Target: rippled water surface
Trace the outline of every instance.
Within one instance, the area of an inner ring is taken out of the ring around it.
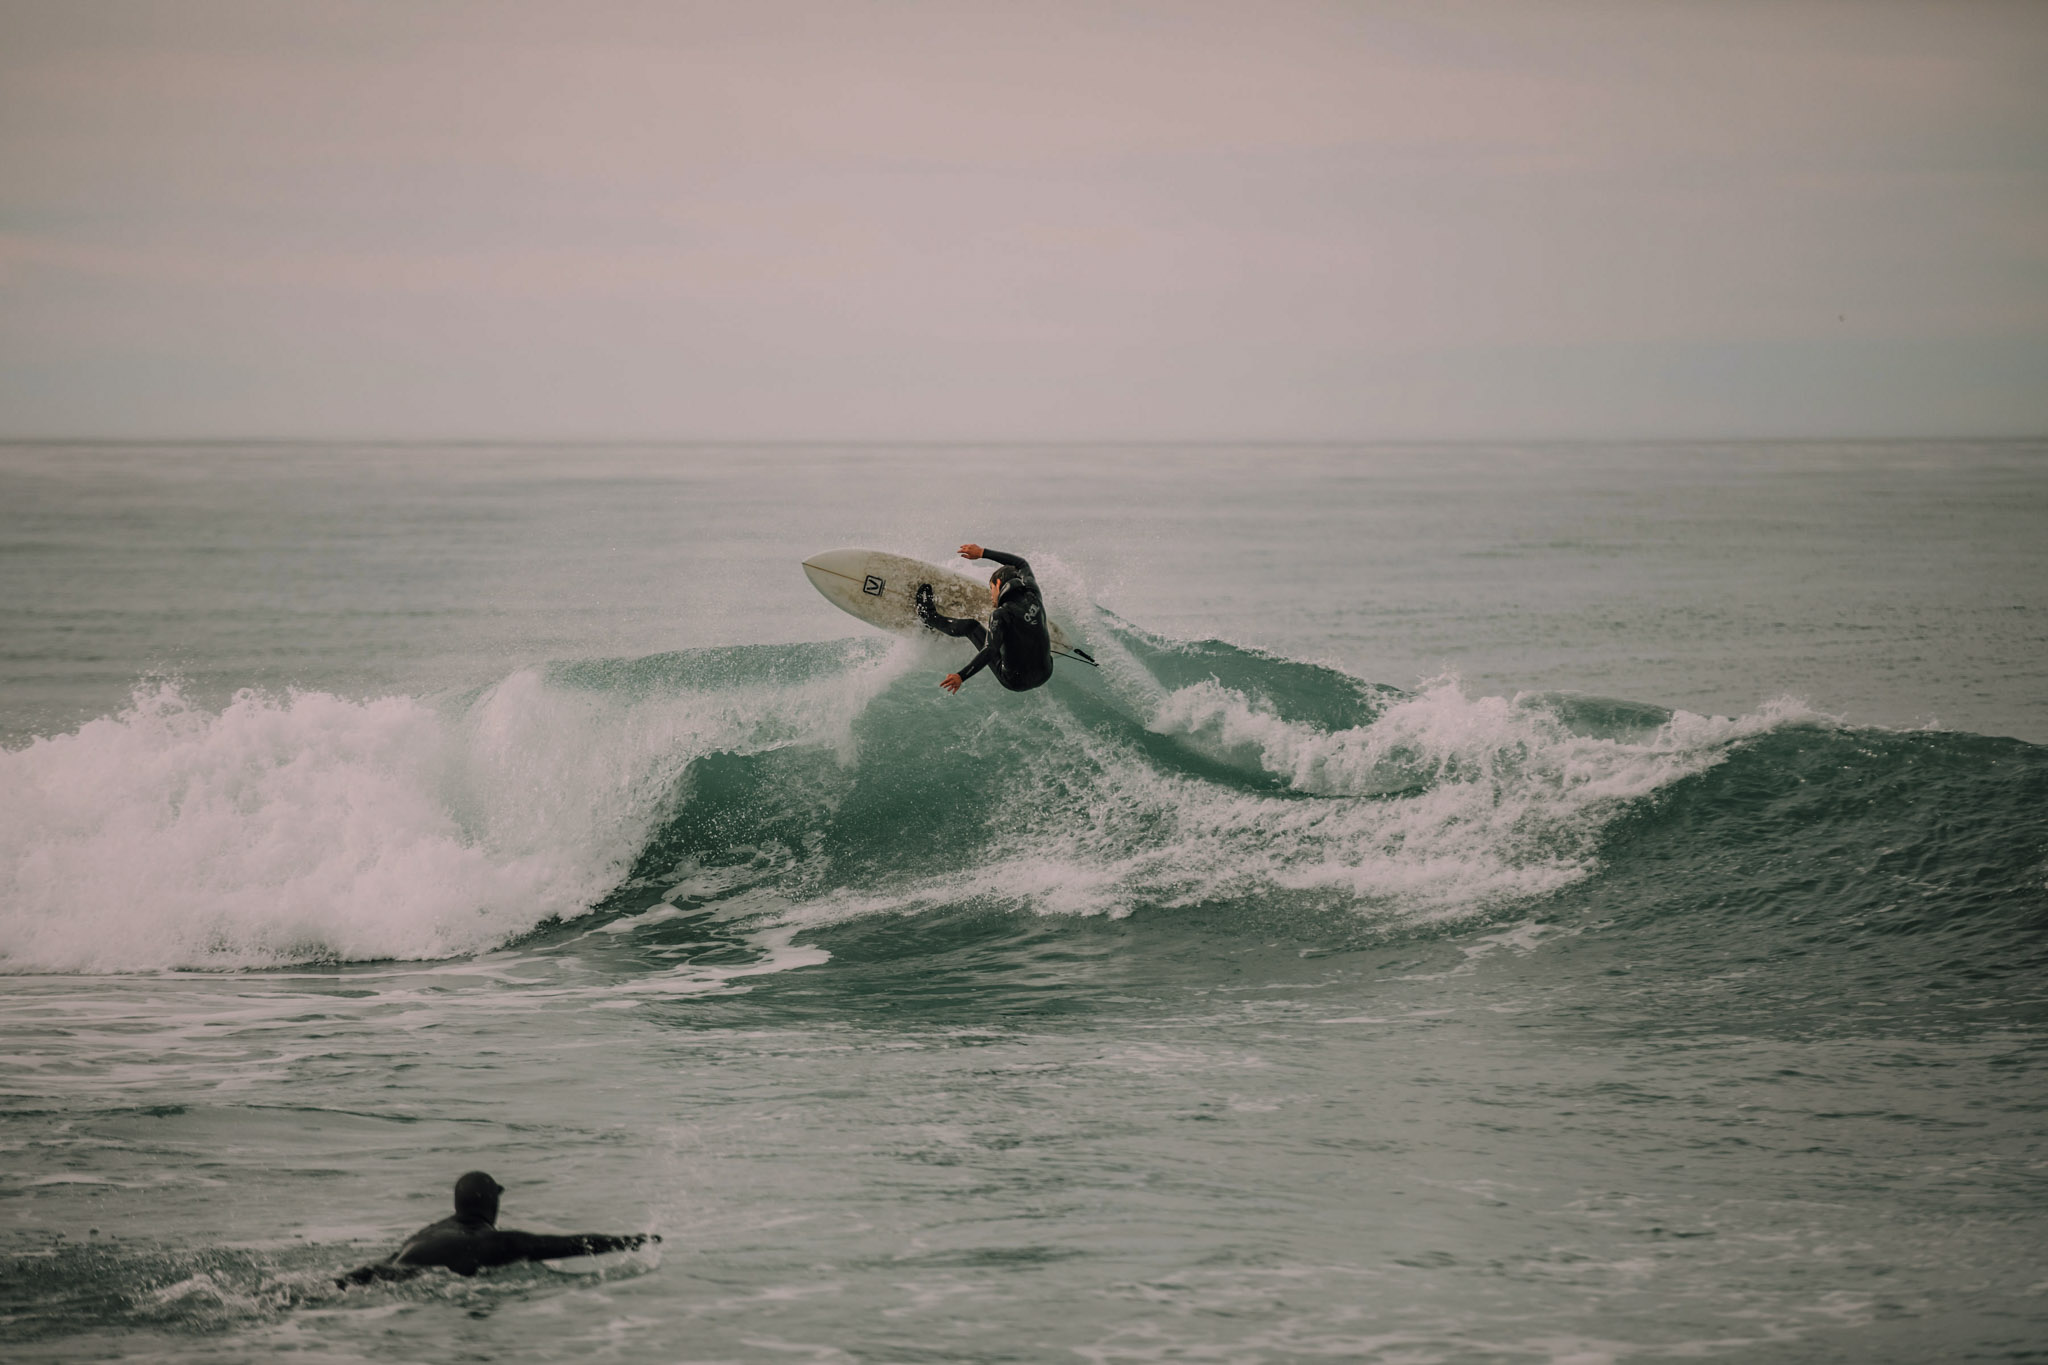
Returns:
[[[2048,451],[2036,445],[1402,450],[986,450],[4,447],[0,473],[0,1338],[11,1358],[688,1360],[2024,1360],[2048,1353],[2042,969],[2048,966]],[[1103,661],[1029,695],[935,688],[965,646],[868,634],[813,593],[796,562],[842,543],[937,557],[967,538],[1031,554],[1058,613]],[[643,1252],[343,1291],[332,1280],[445,1213],[454,1176],[480,1167],[504,1183],[506,1226],[661,1234]]]

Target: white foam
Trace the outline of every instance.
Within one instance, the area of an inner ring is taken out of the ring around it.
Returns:
[[[511,675],[469,706],[441,708],[408,696],[356,701],[321,692],[241,693],[217,713],[192,705],[173,684],[138,690],[125,712],[0,755],[0,970],[60,972],[267,966],[305,960],[439,959],[483,952],[553,916],[577,917],[618,882],[666,809],[683,768],[701,753],[800,742],[846,745],[852,716],[902,665],[886,657],[827,680],[635,698],[551,685],[534,669]]]
[[[1629,803],[1722,760],[1734,741],[1812,715],[1794,702],[1773,703],[1754,715],[1733,719],[1679,713],[1651,736],[1636,742],[1576,735],[1556,715],[1513,699],[1469,696],[1449,677],[1389,707],[1366,726],[1333,732],[1281,720],[1267,708],[1210,682],[1179,690],[1161,707],[1152,727],[1165,733],[1189,723],[1212,727],[1229,742],[1254,746],[1265,770],[1286,777],[1295,791],[1352,800],[1305,801],[1211,791],[1207,799],[1179,800],[1179,836],[1147,862],[1191,871],[1157,879],[1175,901],[1233,886],[1342,890],[1362,902],[1387,904],[1417,915],[1456,914],[1542,894],[1589,874],[1600,830]]]

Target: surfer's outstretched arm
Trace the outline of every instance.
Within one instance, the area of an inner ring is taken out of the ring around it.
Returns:
[[[997,651],[995,643],[992,639],[957,675],[963,683],[987,666],[993,659]]]
[[[994,641],[990,641],[973,659],[966,667],[942,680],[940,686],[950,693],[957,693],[964,682],[985,667],[997,653]]]
[[[961,547],[961,554],[964,558],[987,560],[1012,567],[1028,574],[1032,572],[1028,561],[1023,557],[969,543]]]
[[[615,1235],[590,1233],[567,1235],[555,1235],[506,1230],[499,1233],[509,1260],[540,1261],[601,1254],[638,1248],[650,1241],[660,1241],[659,1237],[642,1234]]]

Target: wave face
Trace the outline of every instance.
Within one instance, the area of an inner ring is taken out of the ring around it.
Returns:
[[[1849,732],[1789,701],[1731,719],[1572,696],[1471,697],[1451,678],[1411,694],[1215,642],[1169,643],[1108,619],[1096,623],[1103,670],[1063,669],[1051,687],[1018,697],[986,684],[949,699],[935,689],[941,656],[914,640],[718,649],[524,669],[473,695],[352,701],[324,693],[242,694],[218,712],[195,707],[170,685],[139,691],[127,710],[0,756],[0,947],[9,971],[90,972],[472,955],[591,912],[643,909],[690,886],[758,887],[795,924],[960,907],[1090,915],[1240,906],[1343,914],[1397,933],[1564,895],[1632,885],[1629,914],[1659,901],[1640,881],[1683,896],[1737,898],[1756,861],[1739,866],[1731,849],[1781,847],[1788,866],[1883,867],[1892,887],[1980,882],[1989,898],[2040,904],[2045,766],[2031,746],[1958,735]],[[1916,811],[1974,830],[1914,836]]]

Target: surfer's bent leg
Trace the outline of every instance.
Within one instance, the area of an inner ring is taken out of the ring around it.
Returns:
[[[950,618],[938,613],[932,603],[928,585],[921,585],[917,595],[919,619],[928,627],[951,637],[969,639],[979,651],[987,646],[987,633],[985,627],[977,620],[971,618],[963,619]]]
[[[968,639],[978,651],[987,648],[987,631],[979,621],[972,619],[956,619],[936,616],[926,624],[952,637]]]

